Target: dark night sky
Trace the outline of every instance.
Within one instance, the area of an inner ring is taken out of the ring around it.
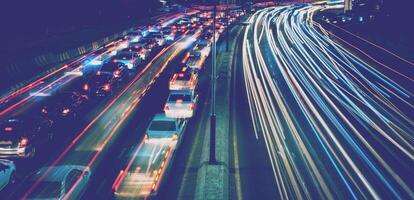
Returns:
[[[0,37],[2,36],[13,37],[20,34],[26,35],[29,33],[32,35],[40,34],[41,35],[45,33],[47,26],[50,33],[55,33],[68,31],[78,29],[87,26],[93,26],[99,24],[104,24],[119,23],[120,20],[124,20],[130,17],[134,19],[142,17],[146,15],[149,8],[158,8],[157,0],[4,0],[0,5],[0,20],[2,29]],[[411,21],[412,17],[411,12],[414,0],[384,0],[387,9],[396,17],[405,21]],[[204,2],[214,2],[203,0],[188,1],[197,3]],[[186,1],[184,0],[176,0],[179,1]]]

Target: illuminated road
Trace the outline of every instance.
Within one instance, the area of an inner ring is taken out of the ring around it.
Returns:
[[[268,157],[271,163],[276,184],[275,192],[280,199],[362,199],[414,199],[413,187],[414,174],[412,169],[414,165],[413,110],[413,73],[401,73],[403,69],[411,72],[414,66],[410,63],[395,66],[382,63],[350,46],[333,39],[332,35],[312,19],[314,13],[325,7],[304,5],[270,8],[256,12],[250,19],[250,24],[244,33],[242,58],[246,91],[253,121],[255,137],[265,141]],[[389,55],[387,59],[399,60],[396,56]]]
[[[134,110],[150,87],[162,72],[168,64],[170,60],[191,44],[195,39],[191,36],[187,36],[180,40],[174,44],[162,50],[131,82],[111,101],[107,105],[89,125],[84,128],[59,157],[50,164],[50,166],[67,165],[80,165],[87,166],[93,170],[98,164],[102,156],[111,145],[112,141],[116,138],[125,121]],[[47,171],[25,193],[23,198],[26,198],[38,185],[43,177],[47,175]]]

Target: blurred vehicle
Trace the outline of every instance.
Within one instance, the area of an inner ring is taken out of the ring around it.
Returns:
[[[53,132],[52,130],[53,122],[50,120],[40,118],[36,118],[24,120],[15,118],[11,118],[0,123],[0,157],[5,158],[25,158],[34,156],[37,148],[45,147],[52,141],[53,137]]]
[[[174,41],[176,36],[175,32],[170,29],[165,29],[167,30],[163,30],[163,32],[162,32],[164,36],[164,38],[166,42],[170,42]]]
[[[132,43],[130,47],[126,49],[125,49],[122,51],[136,53],[142,60],[146,60],[144,59],[148,58],[149,54],[150,54],[150,50],[147,49],[141,46],[139,45],[141,44],[136,43]]]
[[[185,127],[187,122],[187,120],[183,119],[172,118],[166,117],[165,113],[160,113],[155,115],[146,131],[146,140],[150,139],[159,138],[172,138],[170,139],[176,140],[182,136]]]
[[[84,84],[83,89],[90,97],[96,96],[94,97],[104,97],[113,95],[113,91],[118,85],[118,81],[114,78],[112,74],[97,74],[93,76],[92,76],[86,84]]]
[[[140,55],[134,52],[129,52],[121,51],[123,52],[119,52],[112,60],[113,63],[120,63],[124,64],[127,68],[127,69],[131,69],[129,70],[136,68],[141,62],[141,60]]]
[[[41,111],[42,115],[46,118],[54,121],[69,120],[75,120],[77,115],[80,111],[82,107],[86,105],[88,98],[87,96],[77,92],[65,91],[67,92],[59,92],[53,95],[52,99],[46,105],[42,106]]]
[[[91,173],[88,167],[77,165],[61,165],[63,166],[45,167],[41,168],[32,178],[31,185],[37,184],[34,190],[29,195],[27,199],[59,199],[57,200],[66,199],[80,199],[85,191],[90,179]],[[37,182],[40,178],[41,182]]]
[[[164,111],[167,117],[178,118],[189,118],[193,116],[196,105],[198,101],[198,95],[196,95],[194,91],[188,90],[173,90],[175,91],[170,91],[167,101],[164,107]]]
[[[82,63],[84,65],[90,65],[97,66],[102,65],[105,61],[111,57],[107,52],[108,51],[104,48],[101,48],[88,55]]]
[[[156,42],[158,46],[163,46],[165,43],[165,39],[163,34],[158,32],[159,33],[152,33],[147,37],[153,39],[156,41]]]
[[[138,42],[142,37],[142,35],[140,31],[134,31],[129,33],[124,37],[130,41],[128,42]]]
[[[143,38],[140,42],[135,45],[138,45],[144,47],[144,48],[149,50],[150,51],[157,46],[157,42],[154,38],[150,38],[146,37],[147,38]]]
[[[184,67],[183,70],[177,73],[175,73],[169,82],[169,89],[172,90],[194,90],[197,85],[198,79],[198,75],[192,70],[188,68]]]
[[[124,63],[120,62],[108,62],[110,63],[105,63],[100,69],[98,72],[97,70],[97,74],[106,74],[113,75],[114,78],[120,81],[121,81],[127,76],[128,72]],[[121,53],[120,55],[122,55]]]
[[[209,41],[203,40],[198,40],[192,50],[192,53],[199,54],[202,56],[208,57],[211,51],[211,47]]]
[[[0,191],[10,184],[10,185],[15,183],[15,179],[16,167],[13,161],[2,159],[0,159]]]
[[[205,57],[202,56],[200,52],[196,51],[197,52],[192,52],[189,56],[186,62],[186,66],[191,69],[194,70],[200,70],[204,67]]]

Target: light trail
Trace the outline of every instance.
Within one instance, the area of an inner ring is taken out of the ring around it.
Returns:
[[[395,77],[407,80],[411,84],[414,78],[402,72],[400,68],[383,63],[359,49],[354,45],[330,33],[313,20],[314,13],[334,7],[328,6],[308,4],[267,8],[259,11],[250,17],[250,24],[245,31],[243,43],[243,71],[249,105],[256,137],[261,133],[264,139],[273,170],[280,199],[310,199],[314,198],[331,199],[382,199],[414,199],[413,186],[414,173],[412,171],[414,164],[414,154],[413,89],[400,83]],[[407,66],[398,67],[411,67],[412,63],[391,52],[378,46],[373,46],[390,54],[390,59],[402,60]]]

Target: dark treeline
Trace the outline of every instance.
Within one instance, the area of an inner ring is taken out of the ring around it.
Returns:
[[[81,28],[108,24],[119,23],[124,20],[140,18],[150,15],[150,12],[156,10],[159,6],[159,0],[5,0],[0,3],[0,11],[1,33],[2,39],[9,38],[44,36],[58,34],[61,32],[75,31]]]

